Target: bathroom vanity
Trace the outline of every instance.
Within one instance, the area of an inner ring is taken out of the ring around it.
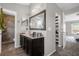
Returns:
[[[43,56],[44,54],[44,37],[33,37],[30,35],[24,34],[20,34],[20,42],[21,48],[23,48],[27,55],[34,56]]]
[[[33,32],[33,34],[31,31],[27,31],[30,33],[25,33],[25,32],[20,34],[20,44],[21,46],[27,54],[27,55],[36,56],[43,56],[44,54],[44,38],[42,33],[37,32]],[[29,18],[29,30],[46,30],[46,10],[44,10],[30,17]]]

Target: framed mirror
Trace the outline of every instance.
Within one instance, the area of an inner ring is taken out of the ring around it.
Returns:
[[[30,30],[46,30],[46,10],[45,10],[41,11],[41,12],[36,14],[36,15],[30,17],[29,19],[29,23],[30,25],[29,26]]]
[[[23,25],[28,26],[28,19],[26,19],[20,23]]]

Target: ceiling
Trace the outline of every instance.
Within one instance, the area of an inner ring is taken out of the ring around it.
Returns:
[[[29,6],[31,3],[19,3],[17,4]]]
[[[57,3],[58,6],[64,11],[74,8],[78,6],[79,6],[79,3]]]
[[[58,6],[60,8],[64,11],[74,8],[78,6],[79,6],[79,3],[56,3]],[[30,3],[17,3],[19,4],[28,6],[32,4]]]

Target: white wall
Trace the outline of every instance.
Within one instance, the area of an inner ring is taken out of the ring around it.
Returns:
[[[71,34],[71,22],[66,22],[66,35],[70,36]]]
[[[47,21],[46,27],[47,31],[46,29],[46,33],[45,46],[45,55],[47,55],[51,53],[54,53],[56,50],[55,46],[56,48],[55,41],[55,20],[54,22],[55,18],[55,12],[54,14],[55,10],[53,9],[54,5],[55,4],[47,4],[46,13],[46,23]],[[50,30],[49,31],[49,29],[50,29]]]
[[[43,10],[46,9],[46,3],[32,3],[30,7],[30,12],[31,10],[30,14],[31,16],[34,15]]]
[[[58,5],[51,3],[53,4],[47,4],[40,3],[36,4],[32,4],[31,7],[30,13],[31,12],[30,14],[31,16],[45,9],[46,9],[46,30],[34,30],[37,32],[42,32],[45,38],[44,41],[44,55],[49,55],[55,52],[56,51],[55,44],[55,14],[56,12],[60,14],[61,15],[62,15],[62,11],[56,6]],[[30,31],[33,32],[33,30]]]
[[[0,3],[0,5],[3,9],[4,8],[8,10],[15,11],[17,15],[17,19],[16,30],[17,34],[16,32],[17,37],[16,35],[17,38],[15,40],[16,42],[15,43],[16,45],[15,46],[16,48],[20,46],[20,41],[19,43],[20,37],[19,37],[21,30],[21,21],[23,17],[26,17],[26,19],[29,15],[29,7],[17,4],[13,3]],[[16,21],[16,20],[15,19],[15,21]]]
[[[55,14],[58,13],[61,17],[60,22],[61,24],[60,25],[61,27],[60,28],[61,30],[62,25],[63,21],[62,16],[62,10],[54,3],[49,3],[51,4],[47,4],[47,10],[46,8],[47,12],[47,18],[46,16],[47,20],[47,31],[46,35],[47,33],[47,38],[45,42],[46,42],[45,50],[46,48],[45,52],[46,50],[46,54],[48,54],[55,51],[56,50],[55,37]],[[61,38],[60,42],[60,46],[61,44],[62,46],[63,38]],[[49,32],[48,28],[52,28],[51,29]],[[63,30],[59,31],[61,32]],[[62,23],[61,23],[61,22],[62,22]]]

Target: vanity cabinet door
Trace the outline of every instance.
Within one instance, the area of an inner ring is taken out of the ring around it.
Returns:
[[[29,38],[25,37],[25,43],[24,41],[25,49],[25,50],[28,55],[28,39]]]
[[[35,56],[43,56],[44,54],[44,38],[37,38],[39,39],[34,39],[32,42],[32,55]]]
[[[24,49],[24,36],[20,35],[20,44],[23,49]]]
[[[31,55],[32,51],[31,53],[32,47],[31,41],[32,41],[30,38],[26,37],[23,39],[25,40],[24,43],[25,53],[26,51],[27,55]]]
[[[28,40],[27,44],[28,42],[27,46],[28,54],[31,55],[32,55],[32,39],[28,38]]]

